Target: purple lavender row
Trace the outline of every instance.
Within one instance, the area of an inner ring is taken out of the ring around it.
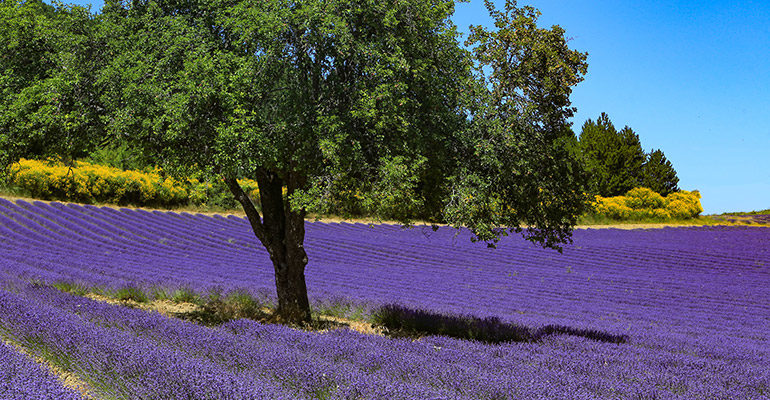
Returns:
[[[327,256],[328,257],[327,253],[331,253],[331,251],[324,251],[322,255],[321,253],[318,258],[322,259],[319,261],[323,261],[323,256]],[[339,259],[343,258],[342,255],[337,255],[337,261],[345,261]],[[243,269],[247,271],[250,269],[253,270],[255,269],[253,267],[249,268],[248,266]],[[427,273],[424,275],[429,276],[433,275],[434,276],[438,274],[429,274]],[[601,277],[597,277],[596,279],[601,279]],[[440,266],[435,267],[440,269]],[[470,260],[467,262],[471,262]],[[425,272],[429,272],[431,271],[427,271]],[[481,282],[484,283],[484,281]],[[326,250],[328,249],[323,249]]]
[[[105,264],[110,265],[112,260],[114,260],[116,255],[124,257],[134,255],[142,255],[152,249],[143,249],[144,251],[128,248],[123,250],[117,249],[120,254],[114,254],[116,250],[112,243],[106,243],[97,247],[92,243],[86,243],[82,238],[68,247],[65,239],[50,243],[58,247],[67,247],[67,253],[77,256],[83,253],[83,249],[87,252],[90,250],[93,256],[105,258],[105,261],[99,260],[93,260],[95,264]],[[153,254],[153,260],[144,260],[135,258],[127,260],[129,263],[134,265],[151,262],[157,265],[157,258],[163,257],[163,254]],[[83,244],[91,244],[92,248],[83,248]],[[172,265],[177,264],[183,260],[173,260]],[[96,251],[93,250],[100,247],[102,248]],[[38,243],[35,247],[41,247]],[[118,270],[125,268],[114,268]],[[109,252],[109,254],[103,255]]]
[[[156,314],[99,303],[45,289],[31,289],[26,292],[30,297],[69,313],[76,313],[89,323],[133,333],[141,338],[187,354],[194,359],[210,360],[233,372],[246,376],[268,377],[280,383],[298,398],[315,398],[315,394],[323,393],[334,398],[348,398],[340,395],[351,391],[367,394],[363,398],[414,399],[425,398],[443,393],[448,395],[452,392],[447,389],[428,387],[419,377],[414,377],[411,382],[403,383],[391,376],[392,369],[387,371],[362,371],[354,366],[352,360],[328,358],[329,348],[318,343],[318,335],[295,331],[286,327],[236,321],[216,330],[177,320],[169,319]],[[248,326],[249,332],[243,332]],[[386,356],[389,360],[395,356]]]
[[[27,400],[31,399],[42,400],[78,400],[82,397],[72,390],[63,386],[61,382],[47,370],[42,367],[10,346],[0,341],[0,398],[7,400]]]
[[[449,268],[444,267],[445,272],[442,274],[440,270],[431,271],[427,270],[423,276],[430,278],[434,277],[439,276],[441,280],[446,280],[446,275],[455,272],[459,272],[457,280],[462,279],[468,282],[468,274],[461,270],[457,270],[453,271]],[[526,285],[533,287],[534,290],[524,294],[529,297],[536,296],[540,296],[545,298],[554,297],[553,294],[560,293],[558,292],[564,293],[563,288],[557,288],[551,293],[547,290],[544,291],[542,286],[537,288],[537,285]],[[574,281],[579,277],[577,273],[572,276],[559,276],[555,274],[551,271],[543,270],[537,271],[542,280],[543,276],[545,276],[551,279],[557,280],[562,279],[560,280],[566,279]],[[386,258],[385,262],[378,264],[374,262],[370,261],[370,266],[371,264],[378,265],[382,265],[383,269],[387,267],[389,263],[393,263],[390,265],[398,265],[399,263],[403,264],[403,260],[399,260],[387,259],[385,255],[380,255],[379,259]],[[329,274],[330,271],[326,270],[324,272],[325,275],[330,275],[333,279],[336,278],[345,279],[346,277],[350,280],[350,274],[355,274],[356,270],[350,269],[341,274],[336,276],[333,273]],[[239,272],[243,271],[244,275],[248,275],[252,271],[259,270],[252,266],[246,265],[241,268]],[[345,263],[349,263],[351,261],[343,259],[344,254],[336,254],[337,258],[334,260],[338,265],[340,264],[345,265]],[[319,254],[319,263],[329,259],[329,253],[334,253],[330,250]],[[624,280],[628,282],[628,279],[624,277],[620,277],[620,282],[609,282],[615,287],[607,289],[605,291],[617,290],[618,283],[622,284]],[[488,282],[487,277],[480,273],[480,278],[477,285],[481,287],[485,286]],[[639,288],[637,284],[636,292],[638,293],[645,290],[649,292],[648,296],[652,296],[655,295],[654,288],[647,289]],[[586,294],[591,295],[590,293],[585,293],[584,290],[581,294],[581,292],[575,293],[573,297],[577,298],[579,297],[584,301]],[[149,257],[147,263],[152,263],[154,259],[161,257],[161,255],[154,254]],[[387,287],[388,283],[393,281],[392,277],[393,277],[392,273],[385,282],[381,282]],[[206,254],[206,259],[211,260],[211,258],[216,259],[216,254]],[[507,267],[504,260],[500,263],[499,268],[501,270]],[[595,281],[603,283],[605,282],[601,282],[603,278],[599,276],[594,277]],[[129,260],[130,263],[135,264],[139,264],[142,260]],[[631,282],[628,286],[632,291],[636,282]],[[452,256],[456,261],[458,258],[456,250]],[[367,274],[369,272],[365,269],[359,269],[363,274]],[[444,301],[435,301],[431,302],[434,304],[438,303],[439,304],[444,303]],[[421,298],[425,299],[425,298],[429,299],[433,296],[424,296],[424,293]],[[162,271],[162,268],[158,267],[158,263],[155,261],[156,268]],[[505,307],[493,307],[496,309],[500,309],[505,310]],[[469,263],[473,262],[472,258],[467,260],[468,264]],[[130,280],[130,275],[131,271],[128,271],[129,274],[126,278]],[[359,260],[355,257],[352,262],[356,262]],[[356,254],[353,251],[348,250],[348,253]],[[615,308],[615,305],[607,305],[611,308]],[[183,260],[172,260],[177,263]],[[627,274],[633,271],[623,271]],[[463,261],[463,256],[460,256],[459,259]],[[425,267],[421,265],[421,269],[425,270]],[[310,274],[314,270],[310,267]],[[201,276],[202,279],[205,280],[206,276]],[[429,282],[424,286],[429,286],[431,282]],[[598,294],[605,295],[604,291]],[[661,305],[666,305],[665,300]],[[435,268],[441,268],[441,265],[439,265]],[[226,284],[226,282],[220,281],[220,283]],[[442,300],[440,297],[434,300]],[[469,285],[473,283],[473,280],[470,281]],[[728,313],[731,312],[727,310],[724,312]],[[126,269],[122,267],[116,269]],[[490,260],[494,262],[498,260]],[[211,269],[215,270],[218,268],[213,268]],[[407,280],[411,277],[406,277]],[[454,279],[449,280],[454,282]],[[761,283],[761,280],[756,281]],[[170,276],[167,281],[171,279]],[[709,310],[710,313],[714,311]],[[197,259],[192,261],[198,261]],[[654,297],[660,297],[658,295]],[[399,281],[397,278],[396,282]],[[536,257],[531,257],[537,259]],[[393,261],[398,261],[394,263]],[[440,259],[440,257],[436,257]],[[238,269],[236,265],[236,269]],[[702,301],[699,303],[703,303]],[[491,305],[495,305],[494,303]]]
[[[61,294],[52,293],[49,288],[48,295],[44,292],[37,296],[15,294],[7,291],[0,291],[0,329],[33,353],[54,359],[63,369],[75,372],[88,382],[95,395],[123,399],[292,399],[272,381],[230,371],[211,361],[188,356],[182,352],[165,347],[140,337],[132,332],[87,321],[80,316],[80,312],[66,312],[48,303]],[[115,312],[120,313],[122,308],[112,307]],[[82,303],[84,308],[90,304]]]

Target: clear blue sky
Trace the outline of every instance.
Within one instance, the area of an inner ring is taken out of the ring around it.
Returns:
[[[644,149],[661,148],[679,173],[681,189],[700,190],[705,213],[770,209],[770,0],[701,1],[649,0],[531,0],[518,3],[531,5],[542,11],[541,26],[561,25],[572,39],[570,47],[588,53],[588,73],[585,80],[574,89],[571,102],[579,109],[573,121],[576,133],[587,118],[595,119],[605,111],[618,128],[628,125],[638,133]],[[467,32],[469,24],[492,25],[482,0],[457,5],[454,20],[461,32]],[[97,11],[103,2],[77,1],[81,4],[91,3]],[[496,0],[499,9],[505,0]]]
[[[611,0],[532,0],[518,3],[531,5],[541,10],[540,26],[561,25],[572,39],[570,47],[588,53],[588,73],[585,80],[576,87],[571,98],[574,106],[578,108],[573,127],[578,133],[584,121],[606,112],[618,129],[627,124],[637,132],[645,149],[661,148],[678,172],[681,188],[687,190],[700,189],[705,213],[770,209],[770,0],[709,1]],[[457,5],[453,21],[464,32],[470,24],[491,26],[491,22],[482,0]],[[503,8],[504,0],[495,0],[498,8]]]

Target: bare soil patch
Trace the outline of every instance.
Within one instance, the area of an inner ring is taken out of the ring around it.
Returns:
[[[93,300],[110,304],[124,306],[157,312],[167,317],[187,320],[207,325],[215,325],[224,321],[219,317],[210,315],[212,311],[207,307],[192,303],[179,303],[168,300],[155,300],[144,303],[137,302],[133,300],[119,300],[106,296],[93,293],[89,293],[84,296]],[[325,332],[336,329],[350,329],[363,334],[384,335],[383,329],[364,321],[343,318],[325,315],[317,315],[312,323],[298,328],[309,331],[320,332]],[[265,323],[275,323],[273,316],[273,310],[263,307],[258,315],[252,319]]]

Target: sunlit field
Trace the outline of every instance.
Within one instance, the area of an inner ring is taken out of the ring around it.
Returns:
[[[240,318],[209,326],[84,297],[87,292],[115,298],[128,292],[148,300],[180,296],[203,298],[239,293],[270,307],[275,297],[272,264],[243,218],[0,200],[0,334],[7,344],[0,346],[0,398],[199,399],[539,399],[543,398],[692,399],[770,399],[770,227],[695,227],[640,230],[578,229],[562,253],[537,247],[516,236],[504,238],[494,250],[470,241],[470,233],[444,227],[403,229],[395,225],[307,222],[308,288],[314,312],[367,321],[384,306],[396,306],[437,322],[455,318],[485,320],[489,331],[513,326],[536,334],[519,341],[488,342],[433,335],[398,337],[339,329],[309,331]],[[56,373],[69,373],[80,383],[65,387]]]

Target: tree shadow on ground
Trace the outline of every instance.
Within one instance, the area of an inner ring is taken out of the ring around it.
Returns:
[[[201,303],[193,309],[180,312],[169,312],[170,316],[210,327],[218,326],[235,319],[248,319],[271,324],[285,324],[273,310],[253,301],[238,301],[231,298],[213,298]],[[345,328],[350,328],[349,324],[344,321],[318,317],[313,319],[308,323],[295,327],[312,331],[321,331]]]
[[[413,309],[393,304],[389,304],[377,309],[373,315],[375,325],[386,329],[387,335],[399,337],[419,337],[431,335],[438,335],[490,343],[517,342],[540,342],[547,336],[560,334],[583,337],[592,340],[610,343],[626,343],[630,338],[626,335],[619,335],[592,329],[580,329],[572,327],[559,325],[548,325],[538,328],[533,328],[517,324],[502,322],[499,318],[493,317],[481,318],[472,316],[454,315],[448,315],[423,310]]]

